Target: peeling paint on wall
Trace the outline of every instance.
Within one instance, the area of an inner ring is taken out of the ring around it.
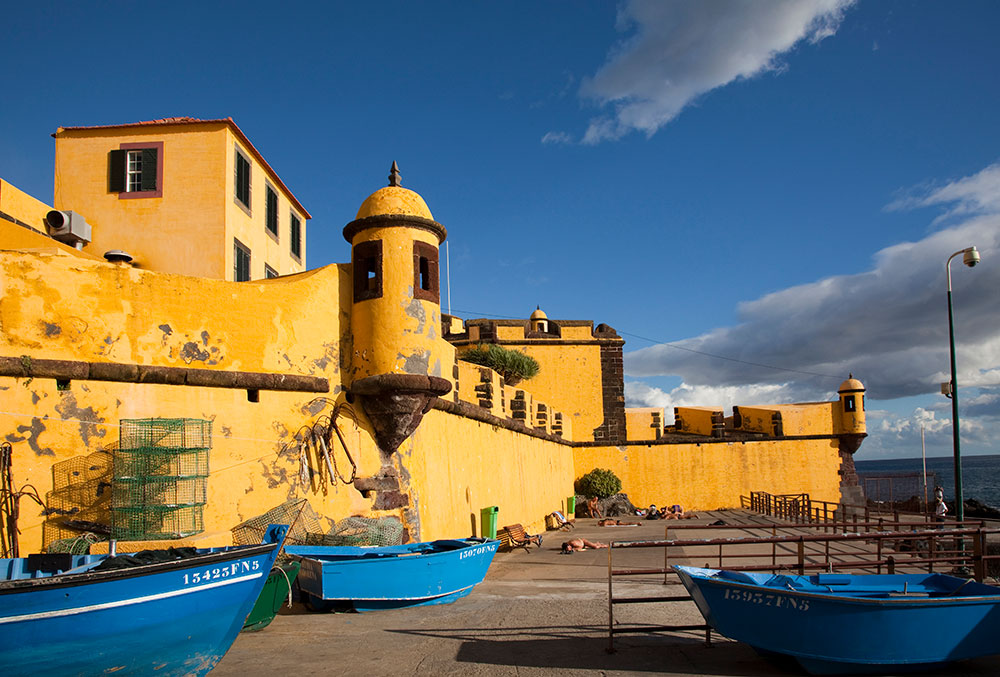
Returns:
[[[107,435],[106,427],[102,425],[106,419],[98,415],[93,407],[79,408],[74,392],[68,391],[62,398],[60,403],[55,406],[55,410],[64,418],[77,422],[79,426],[79,435],[85,449],[89,449],[91,438],[102,439]]]
[[[398,358],[404,361],[403,368],[405,373],[416,374],[427,374],[431,352],[428,350],[417,352],[407,356],[399,354]]]
[[[10,433],[5,437],[6,441],[12,443],[23,442],[27,442],[29,447],[38,456],[55,456],[54,451],[48,447],[42,448],[39,444],[38,437],[47,429],[42,420],[38,418],[33,418],[30,426],[19,425],[16,429],[17,433],[23,433],[19,435],[15,433]]]
[[[325,372],[331,363],[338,364],[338,342],[332,341],[323,344],[323,355],[317,359],[313,360],[313,364],[321,370]],[[311,374],[316,372],[310,370]]]
[[[422,335],[425,331],[426,315],[423,303],[416,299],[414,299],[404,306],[406,315],[417,320],[419,324],[414,332]],[[411,288],[411,296],[412,294],[412,286]]]
[[[200,349],[196,343],[192,342],[189,342],[184,344],[183,348],[181,350],[180,357],[188,364],[194,361],[198,361],[205,362],[210,356],[209,352]]]

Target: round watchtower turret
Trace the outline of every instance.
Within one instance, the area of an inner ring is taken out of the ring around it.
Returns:
[[[381,418],[400,418],[393,424],[376,422],[377,410],[391,399],[398,404],[401,397],[412,399],[411,406],[422,408],[428,397],[446,394],[451,388],[451,382],[442,376],[446,368],[450,374],[454,349],[440,337],[439,245],[446,237],[446,229],[435,221],[421,195],[401,187],[398,169],[394,161],[387,186],[377,190],[362,203],[355,220],[344,226],[344,238],[352,244],[353,294],[351,325],[353,341],[351,392],[365,398],[364,406],[379,431],[379,445],[390,452],[417,427],[419,415],[409,430],[411,413],[387,410]]]
[[[840,386],[838,390],[840,404],[841,434],[847,436],[855,436],[858,446],[866,434],[864,385],[851,374]]]
[[[540,308],[540,306],[536,306],[536,311],[533,312],[530,317],[530,321],[531,331],[547,333],[549,331],[547,315]]]

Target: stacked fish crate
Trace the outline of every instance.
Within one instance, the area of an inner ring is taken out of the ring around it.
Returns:
[[[156,540],[182,538],[204,531],[203,510],[207,496],[207,482],[212,422],[208,420],[152,418],[148,419],[122,420],[119,447],[114,453],[111,509],[113,538],[124,540]]]

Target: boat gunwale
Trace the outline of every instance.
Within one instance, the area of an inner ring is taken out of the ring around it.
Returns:
[[[379,546],[363,549],[359,546],[287,546],[285,550],[286,554],[293,557],[312,560],[324,564],[345,564],[401,561],[416,557],[422,559],[451,555],[465,551],[471,548],[489,546],[495,539],[490,539],[480,542],[471,542],[459,547],[447,549],[421,551],[377,552],[379,549],[405,547],[407,546]],[[346,553],[300,552],[309,549],[339,549],[350,548],[358,551]],[[459,542],[467,539],[440,539],[440,541],[430,541],[425,543],[450,542]],[[498,548],[500,543],[497,539],[496,543]],[[485,555],[486,551],[478,554]]]
[[[1000,603],[1000,591],[995,595],[984,595],[968,596],[964,595],[929,597],[893,597],[875,598],[857,597],[829,592],[807,591],[795,589],[773,587],[730,580],[724,580],[702,575],[695,575],[685,571],[683,572],[695,581],[701,581],[717,587],[735,587],[758,592],[771,592],[810,598],[826,601],[835,600],[842,603],[846,602],[869,605],[912,606],[930,606],[953,605],[960,603]]]
[[[0,596],[19,593],[95,584],[113,580],[151,575],[185,569],[195,569],[205,565],[268,553],[279,545],[278,543],[264,543],[246,546],[237,546],[224,550],[203,553],[190,557],[167,562],[160,562],[126,568],[100,571],[89,571],[78,573],[65,573],[36,578],[12,579],[0,580]]]

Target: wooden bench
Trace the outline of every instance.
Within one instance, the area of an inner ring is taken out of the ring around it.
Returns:
[[[528,535],[521,524],[514,524],[503,527],[498,534],[503,546],[512,550],[519,547],[529,551],[529,546],[533,544],[540,547],[542,539],[540,535]]]

